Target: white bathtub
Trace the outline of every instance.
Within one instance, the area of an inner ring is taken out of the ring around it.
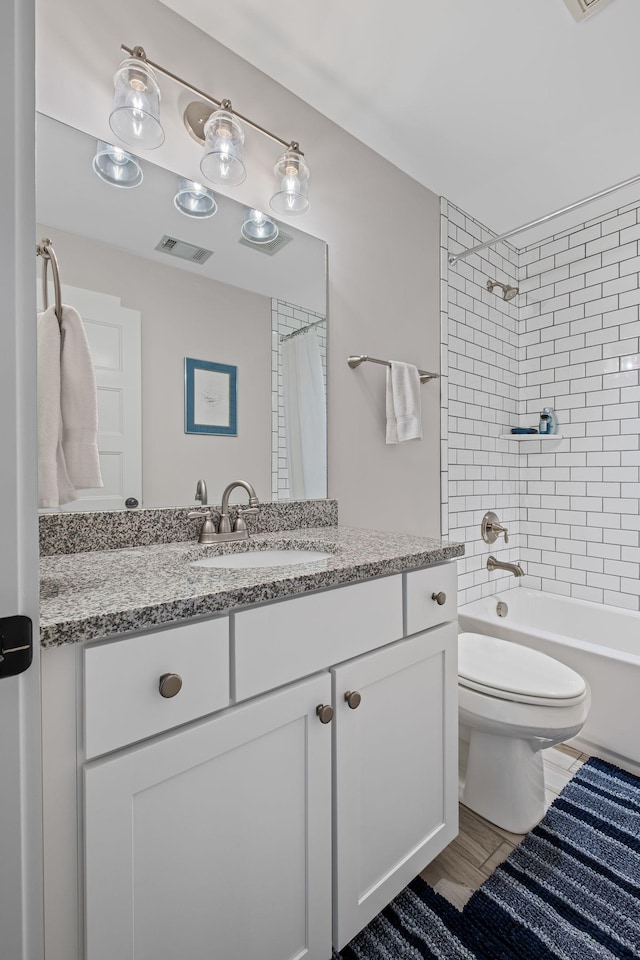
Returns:
[[[492,635],[539,650],[570,666],[584,677],[591,686],[592,700],[589,718],[575,744],[583,750],[624,766],[634,772],[640,772],[640,615],[613,607],[522,588],[517,588],[461,606],[459,612],[460,630]],[[504,617],[497,616],[498,601],[507,603],[509,613]]]

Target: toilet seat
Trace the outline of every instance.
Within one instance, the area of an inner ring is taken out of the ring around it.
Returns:
[[[536,650],[494,637],[475,633],[461,633],[459,637],[459,657],[458,678],[460,686],[492,698],[520,703],[552,707],[566,707],[581,703],[586,698],[588,688],[583,678],[564,664]]]

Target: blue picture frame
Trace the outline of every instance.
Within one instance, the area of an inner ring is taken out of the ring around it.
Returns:
[[[185,433],[191,434],[227,436],[237,436],[237,366],[222,364],[185,357]]]

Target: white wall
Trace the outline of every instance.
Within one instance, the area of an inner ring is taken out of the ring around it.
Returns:
[[[340,500],[341,521],[357,525],[436,535],[439,531],[439,391],[437,382],[423,386],[424,441],[388,447],[384,443],[384,370],[371,364],[351,372],[345,361],[351,352],[408,361],[428,369],[438,368],[438,240],[439,202],[438,198],[269,78],[153,0],[139,0],[134,4],[119,0],[99,5],[76,0],[40,0],[38,7],[38,109],[99,137],[109,139],[108,117],[113,92],[112,77],[121,57],[120,43],[145,45],[148,56],[218,97],[230,96],[239,111],[254,116],[262,125],[300,141],[311,169],[312,210],[295,225],[327,241],[329,249],[329,493]],[[154,161],[192,177],[198,176],[200,149],[184,132],[181,111],[190,98],[169,81],[162,81],[166,143],[151,156]],[[270,141],[248,131],[246,146],[248,178],[233,196],[254,206],[263,206],[272,192],[271,170],[279,152]]]
[[[148,507],[193,503],[196,481],[202,477],[207,483],[210,502],[217,504],[229,480],[247,477],[254,485],[260,499],[271,499],[271,299],[127,253],[102,243],[42,225],[38,235],[53,235],[64,283],[120,297],[123,305],[141,312],[142,342],[142,448],[143,506]],[[184,434],[184,360],[185,356],[238,366],[238,437]]]

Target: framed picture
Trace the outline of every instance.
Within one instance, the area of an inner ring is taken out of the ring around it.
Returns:
[[[185,433],[214,435],[237,436],[237,367],[207,361],[185,358]]]

